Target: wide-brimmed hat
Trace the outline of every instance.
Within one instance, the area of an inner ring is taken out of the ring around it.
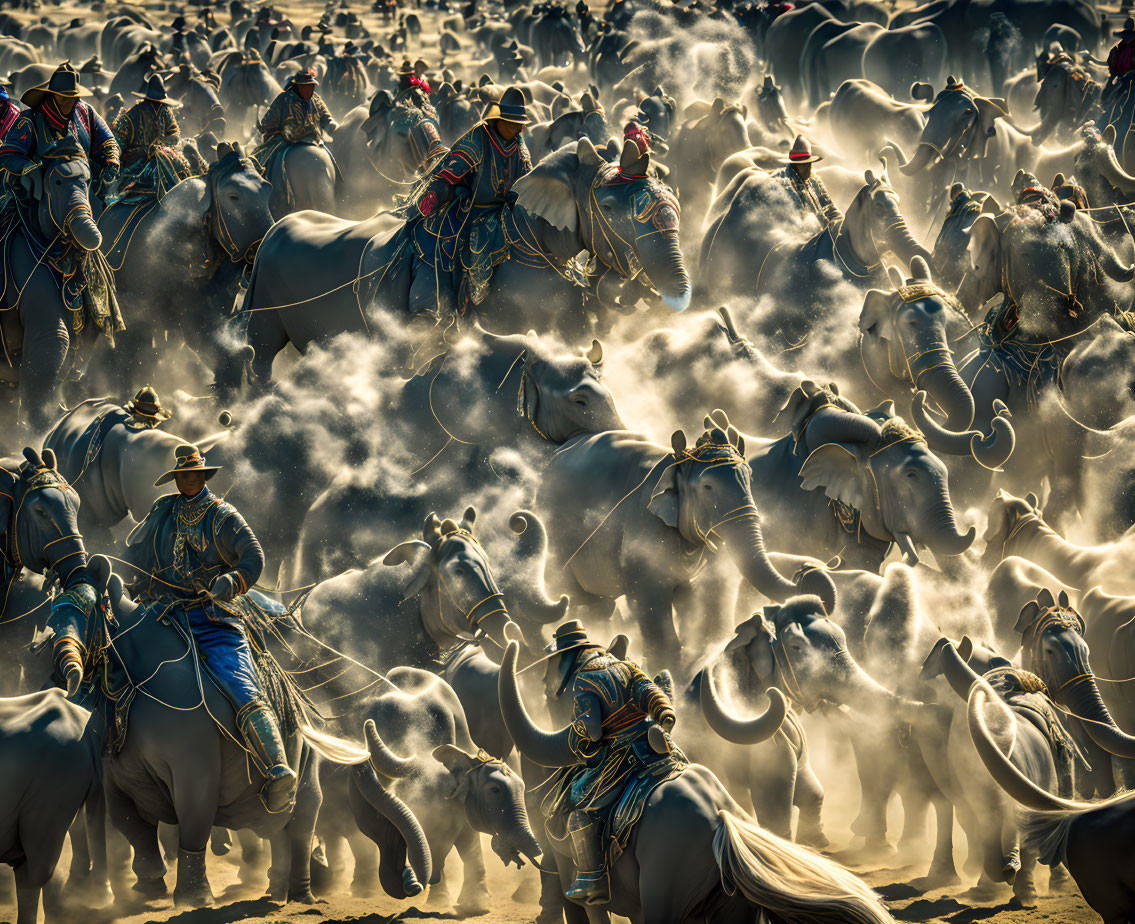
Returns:
[[[810,141],[802,135],[797,135],[790,150],[787,158],[783,163],[790,164],[796,164],[813,163],[823,160],[821,156],[812,153]]]
[[[124,405],[124,409],[133,416],[150,420],[161,421],[169,419],[174,415],[162,406],[156,390],[151,386],[147,385],[138,391],[134,398]]]
[[[1115,30],[1113,34],[1122,37],[1126,37],[1135,36],[1135,18],[1127,17],[1124,22],[1123,27],[1119,30]]]
[[[154,483],[156,487],[172,481],[177,473],[184,472],[200,472],[204,473],[206,481],[222,467],[220,466],[207,466],[203,455],[197,446],[189,444],[184,444],[177,447],[175,451],[175,467],[165,473]]]
[[[54,72],[48,82],[42,85],[28,89],[21,97],[21,101],[30,108],[37,105],[50,95],[66,98],[75,99],[91,96],[92,92],[80,84],[78,73],[69,62],[64,62]]]
[[[543,649],[543,655],[517,672],[522,673],[546,662],[556,656],[572,650],[588,647],[602,647],[589,638],[579,620],[573,619],[565,622],[556,628],[553,634],[552,642]]]
[[[402,77],[415,76],[415,70],[409,59],[404,59],[401,64],[397,72],[397,76]]]
[[[318,84],[313,71],[309,69],[298,72],[291,78],[291,85],[296,86],[303,86],[307,85],[314,86]]]
[[[145,93],[133,93],[133,95],[147,101],[163,104],[176,108],[182,106],[180,102],[168,96],[163,79],[159,74],[154,74],[149,79]]]
[[[520,90],[514,87],[509,87],[503,94],[498,102],[491,103],[484,113],[484,121],[498,120],[514,124],[525,125],[530,122],[526,109],[524,97]]]

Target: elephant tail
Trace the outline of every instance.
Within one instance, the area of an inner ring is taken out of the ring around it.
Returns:
[[[731,812],[721,810],[713,841],[713,851],[721,873],[723,887],[731,894],[738,891],[752,904],[769,912],[776,919],[805,924],[894,924],[894,920],[873,891],[846,869],[812,850],[792,843]]]

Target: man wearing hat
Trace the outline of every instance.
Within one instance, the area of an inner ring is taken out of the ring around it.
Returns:
[[[1107,59],[1108,70],[1111,77],[1110,83],[1115,84],[1124,76],[1135,69],[1135,19],[1128,17],[1123,24],[1123,28],[1113,33],[1121,40],[1111,50]]]
[[[470,239],[487,231],[486,220],[497,217],[515,182],[531,170],[531,158],[520,133],[529,120],[521,90],[511,87],[486,108],[481,122],[461,136],[410,196],[402,213],[416,224],[412,233],[415,251],[410,300],[411,314],[437,309],[444,316],[470,304],[480,304],[487,293],[493,265],[485,262],[494,252],[487,241],[471,249]]]
[[[668,736],[677,719],[669,695],[636,666],[589,640],[579,620],[570,620],[557,628],[546,650],[545,687],[553,713],[560,721],[570,720],[569,746],[582,762],[555,772],[541,807],[548,820],[561,819],[570,838],[577,879],[564,895],[577,902],[600,905],[610,901],[604,835],[606,811],[617,804],[644,802],[653,787],[681,770],[687,762]],[[610,827],[616,839],[630,831],[616,823]]]
[[[397,73],[398,83],[398,89],[394,97],[394,105],[405,104],[414,107],[432,116],[436,115],[429,97],[431,90],[429,83],[418,74],[416,69],[408,59],[404,59]]]
[[[144,197],[156,196],[159,201],[173,186],[192,175],[192,168],[179,149],[181,139],[180,130],[173,111],[182,105],[168,96],[162,77],[156,73],[149,79],[145,94],[133,93],[140,101],[120,114],[112,127],[122,150],[122,173],[120,185],[120,198],[137,195]]]
[[[147,385],[138,391],[132,400],[128,401],[123,407],[131,418],[129,426],[135,430],[144,429],[155,429],[174,415],[162,406],[156,390],[151,386]]]
[[[797,135],[782,169],[772,174],[786,189],[801,212],[814,214],[825,227],[836,224],[842,220],[843,215],[832,201],[822,181],[812,174],[812,164],[821,160],[821,156],[813,155],[809,140],[802,135]]]
[[[313,72],[309,68],[294,75],[269,107],[258,127],[263,136],[262,144],[253,152],[254,159],[259,163],[264,174],[268,175],[273,161],[282,155],[287,145],[297,143],[324,144],[324,133],[332,134],[338,126],[324,103],[315,90],[317,83]]]
[[[260,797],[270,813],[284,811],[293,805],[297,780],[295,772],[289,767],[275,714],[265,701],[259,685],[242,616],[249,603],[245,595],[260,577],[265,560],[258,540],[237,509],[210,492],[206,483],[220,467],[208,465],[198,446],[184,444],[175,449],[175,466],[154,482],[157,487],[174,480],[178,492],[159,497],[148,514],[127,538],[127,556],[141,574],[131,588],[141,603],[166,605],[166,615],[189,627],[213,679],[235,709],[237,726],[244,738],[256,768],[265,778]]]
[[[39,154],[67,134],[75,136],[87,155],[91,165],[92,180],[101,186],[100,192],[117,177],[120,157],[117,142],[104,120],[88,105],[80,101],[81,97],[90,96],[91,92],[80,85],[78,73],[68,62],[58,67],[46,84],[26,90],[20,100],[30,108],[18,116],[0,144],[0,169],[7,171],[16,195],[38,199],[42,191],[42,175]]]

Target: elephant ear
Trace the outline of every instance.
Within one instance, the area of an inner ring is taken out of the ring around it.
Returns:
[[[432,547],[422,540],[411,540],[402,543],[387,552],[382,561],[385,566],[395,566],[409,562],[413,562],[411,575],[403,592],[405,598],[412,598],[421,592],[429,578],[431,570],[429,564]]]
[[[603,159],[588,139],[584,138],[579,140],[574,150],[569,144],[541,160],[532,170],[512,186],[517,195],[517,203],[530,213],[543,219],[556,228],[573,233],[579,229],[579,216],[574,187],[575,177],[582,167],[603,164]]]
[[[871,289],[866,294],[858,325],[860,333],[871,333],[880,338],[889,341],[893,339],[893,313],[891,309],[892,294],[878,289]]]
[[[443,765],[450,774],[453,786],[447,797],[461,801],[467,796],[471,786],[471,778],[470,773],[477,765],[477,759],[454,745],[444,744],[435,749],[432,753],[433,758]]]
[[[1022,607],[1015,624],[1013,632],[1023,635],[1033,626],[1040,614],[1040,605],[1035,601],[1030,601]]]
[[[663,461],[665,465],[648,503],[648,511],[658,517],[669,527],[677,529],[679,512],[678,463],[686,446],[686,439],[683,430],[676,430],[672,436],[673,455],[666,457]]]
[[[1117,135],[1116,129],[1114,124],[1108,124],[1102,132],[1102,140],[1109,146],[1113,146],[1115,142]]]
[[[982,276],[989,273],[997,258],[1000,242],[1000,233],[995,220],[991,215],[981,214],[975,220],[971,228],[970,239],[967,246],[971,267],[977,275]]]
[[[988,136],[992,135],[994,131],[994,123],[997,118],[1007,118],[1009,114],[1008,104],[1005,99],[1000,97],[988,98],[978,97],[974,99],[974,104],[978,111],[978,130]]]
[[[822,487],[827,496],[859,511],[867,509],[870,505],[860,469],[859,458],[849,447],[838,443],[826,443],[813,451],[805,461],[800,471],[801,485],[806,491]]]

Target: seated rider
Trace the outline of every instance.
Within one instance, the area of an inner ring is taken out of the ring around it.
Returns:
[[[173,111],[182,105],[168,96],[162,77],[156,73],[149,79],[146,94],[134,93],[140,98],[138,103],[120,114],[112,126],[122,151],[122,172],[120,184],[120,195],[135,193],[154,195],[160,200],[173,186],[192,175],[192,169],[179,148],[181,141],[180,130]]]
[[[175,451],[176,465],[156,481],[156,487],[174,481],[179,492],[159,497],[149,513],[127,538],[128,557],[142,574],[132,588],[141,604],[167,604],[167,613],[190,629],[206,666],[235,711],[236,722],[258,771],[267,779],[259,794],[268,812],[284,812],[293,804],[297,783],[296,774],[289,766],[275,714],[265,701],[259,685],[241,610],[242,596],[257,582],[265,559],[258,540],[237,509],[209,491],[206,482],[220,467],[208,465],[197,446],[179,445]]]
[[[130,416],[129,426],[133,429],[156,429],[174,415],[162,406],[157,392],[152,386],[146,385],[137,392],[134,398],[126,403],[123,408]]]
[[[558,770],[542,806],[546,818],[566,816],[566,830],[570,837],[577,878],[564,896],[577,902],[600,905],[610,902],[604,833],[606,814],[630,789],[652,777],[662,782],[671,772],[684,766],[687,761],[668,738],[677,718],[669,696],[633,663],[621,660],[588,639],[579,620],[571,620],[558,627],[546,652],[545,685],[554,712],[557,704],[571,708],[569,747],[583,763]]]
[[[1135,69],[1135,19],[1128,17],[1125,21],[1122,29],[1118,30],[1113,33],[1121,39],[1111,50],[1107,59],[1107,64],[1110,76],[1109,83],[1116,84],[1120,78]]]
[[[404,59],[397,74],[399,82],[398,88],[394,98],[395,105],[406,104],[430,114],[434,114],[434,109],[429,97],[430,91],[430,85],[408,59]]]
[[[42,192],[41,154],[67,134],[74,136],[87,155],[91,165],[92,191],[100,196],[117,176],[119,168],[119,148],[112,133],[102,118],[87,104],[79,99],[92,93],[80,85],[78,73],[68,62],[58,67],[46,84],[28,89],[20,99],[30,108],[18,116],[0,144],[0,169],[6,172],[17,200],[27,202],[29,198],[39,199]]]
[[[842,213],[833,203],[822,181],[812,174],[812,164],[822,160],[821,156],[812,154],[809,140],[802,135],[797,135],[782,169],[772,174],[774,178],[780,179],[801,212],[814,214],[825,227],[840,223],[843,217]]]
[[[333,134],[338,125],[315,90],[317,82],[311,69],[295,74],[287,83],[285,88],[271,104],[257,127],[264,137],[261,145],[255,149],[252,155],[267,177],[274,160],[282,155],[288,144],[299,143],[324,144],[324,135]]]
[[[467,297],[461,301],[479,304],[486,292],[490,267],[474,266],[464,253],[477,225],[499,213],[515,182],[531,170],[531,158],[520,133],[529,121],[522,92],[508,87],[498,103],[489,104],[481,121],[457,140],[440,162],[411,194],[403,212],[408,221],[416,222],[413,233],[415,251],[410,301],[411,314],[436,310],[444,317],[457,310],[458,285],[463,282]],[[479,278],[462,280],[453,278],[462,265],[473,268]]]

